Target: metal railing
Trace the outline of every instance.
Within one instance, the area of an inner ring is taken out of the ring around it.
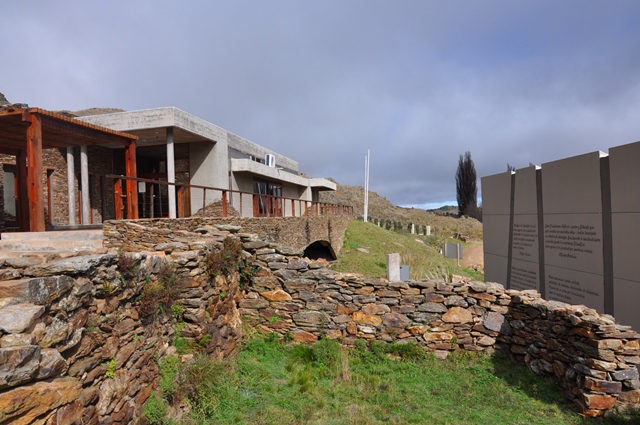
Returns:
[[[199,208],[193,208],[197,214],[201,212],[206,216],[207,208],[220,201],[220,210],[218,214],[224,217],[229,217],[229,205],[236,209],[242,217],[244,209],[249,201],[252,211],[251,217],[277,217],[354,215],[354,210],[352,206],[324,203],[270,195],[260,194],[206,186],[181,183],[173,183],[165,181],[109,174],[104,177],[113,180],[114,212],[114,219],[138,219],[142,210],[144,218],[169,217],[168,209],[162,209],[164,192],[168,195],[169,190],[176,190],[176,214],[178,218],[182,218],[192,216],[192,208],[197,192],[202,191],[202,200]],[[138,194],[138,199],[131,199],[130,192],[123,190],[123,182],[129,182],[129,188],[132,182],[138,185],[144,182],[146,190],[143,195]],[[155,185],[160,186],[157,194]]]

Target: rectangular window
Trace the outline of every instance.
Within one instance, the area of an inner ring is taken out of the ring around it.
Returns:
[[[254,217],[282,217],[282,186],[278,183],[266,181],[254,180]]]

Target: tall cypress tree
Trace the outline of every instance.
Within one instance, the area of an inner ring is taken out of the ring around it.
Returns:
[[[477,179],[475,167],[469,151],[466,151],[464,155],[460,155],[459,159],[458,168],[456,174],[456,182],[457,200],[460,216],[467,215],[472,217],[476,216],[478,212],[477,199]]]

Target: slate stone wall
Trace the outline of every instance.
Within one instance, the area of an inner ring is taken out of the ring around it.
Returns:
[[[637,366],[640,362],[639,334],[629,327],[617,324],[612,316],[598,314],[594,309],[541,299],[536,291],[505,290],[500,284],[463,281],[448,283],[440,280],[395,282],[365,279],[354,274],[337,274],[299,257],[299,253],[288,252],[263,244],[245,244],[245,248],[253,253],[258,263],[272,271],[271,275],[257,277],[239,304],[241,317],[261,332],[276,332],[301,342],[314,341],[321,337],[336,339],[347,345],[354,345],[356,338],[418,343],[441,358],[456,350],[493,352],[498,346],[508,350],[516,360],[525,363],[535,374],[553,376],[567,398],[575,402],[581,412],[588,416],[599,416],[616,406],[623,410],[630,407],[637,408],[640,401],[640,383]]]
[[[162,218],[158,219],[142,219],[133,221],[121,220],[111,220],[104,223],[105,247],[121,248],[126,251],[149,250],[155,250],[155,245],[161,242],[181,241],[180,232],[192,232],[200,228],[217,225],[240,226],[243,232],[255,234],[262,240],[302,250],[312,243],[318,241],[326,241],[330,243],[335,255],[339,253],[344,241],[345,232],[350,216],[322,216],[300,217],[262,218],[248,218],[232,217],[222,218],[199,216],[181,219]]]
[[[109,424],[139,423],[143,404],[159,383],[158,361],[175,354],[176,318],[169,307],[150,316],[141,310],[143,289],[162,278],[164,263],[175,264],[181,287],[174,304],[182,306],[184,324],[177,334],[213,357],[225,357],[234,351],[242,336],[243,324],[260,333],[276,333],[299,342],[314,341],[322,337],[336,339],[348,346],[358,339],[417,343],[441,358],[456,350],[490,352],[503,347],[537,374],[554,376],[565,394],[587,416],[598,416],[613,408],[637,407],[640,400],[640,383],[637,366],[640,362],[640,334],[589,308],[542,300],[535,291],[504,290],[500,285],[459,279],[452,283],[436,280],[393,282],[366,279],[358,275],[337,273],[326,268],[323,262],[302,258],[302,251],[266,241],[234,225],[201,226],[193,231],[164,229],[173,234],[171,241],[156,240],[158,227],[148,228],[136,223],[126,231],[138,231],[135,241],[154,240],[154,252],[117,254],[114,249],[108,253],[44,260],[27,257],[2,260],[0,267],[0,422],[24,423]],[[231,234],[242,240],[246,257],[258,270],[250,285],[241,287],[238,274],[212,277],[206,271],[204,258]],[[140,259],[139,269],[124,267],[122,257]],[[182,362],[191,361],[192,354],[181,355]]]
[[[212,357],[224,357],[233,352],[243,333],[236,304],[240,301],[238,274],[210,277],[201,266],[205,254],[229,232],[210,232],[205,241],[193,240],[186,250],[173,253],[133,253],[120,256],[114,252],[54,259],[46,262],[36,256],[0,260],[0,423],[27,424],[139,424],[143,406],[151,391],[158,389],[160,380],[158,363],[168,356],[178,355],[174,342],[177,334]],[[165,264],[174,264],[180,288],[171,304],[182,307],[182,327],[175,326],[177,319],[169,304],[149,315],[141,310],[145,287],[166,277]],[[121,258],[138,259],[139,268],[123,267]],[[179,357],[186,363],[194,354],[186,354]]]

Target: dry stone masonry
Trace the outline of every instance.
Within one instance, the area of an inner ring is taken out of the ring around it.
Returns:
[[[366,279],[359,275],[336,273],[326,268],[326,262],[305,259],[301,248],[291,248],[267,241],[239,226],[226,224],[179,227],[167,241],[157,225],[147,226],[151,222],[117,223],[106,232],[126,230],[130,248],[144,246],[145,252],[108,252],[53,259],[26,258],[6,260],[0,266],[0,391],[0,423],[79,424],[112,424],[143,423],[142,406],[160,382],[158,362],[177,354],[176,338],[182,338],[214,358],[231,355],[242,337],[243,328],[267,334],[272,332],[301,343],[329,337],[351,346],[358,339],[417,343],[441,358],[456,350],[487,352],[503,347],[537,374],[554,376],[567,397],[573,400],[585,415],[598,416],[613,408],[637,407],[640,400],[640,380],[637,367],[640,362],[640,334],[587,307],[542,300],[536,291],[505,290],[501,285],[457,279],[451,283],[438,280],[396,282]],[[226,237],[239,238],[243,245],[243,255],[255,268],[251,284],[241,286],[239,273],[212,277],[206,270],[207,253],[219,248]],[[163,309],[145,303],[145,288],[166,279],[167,264],[175,265],[177,296]],[[182,362],[190,361],[193,354],[181,354]]]

